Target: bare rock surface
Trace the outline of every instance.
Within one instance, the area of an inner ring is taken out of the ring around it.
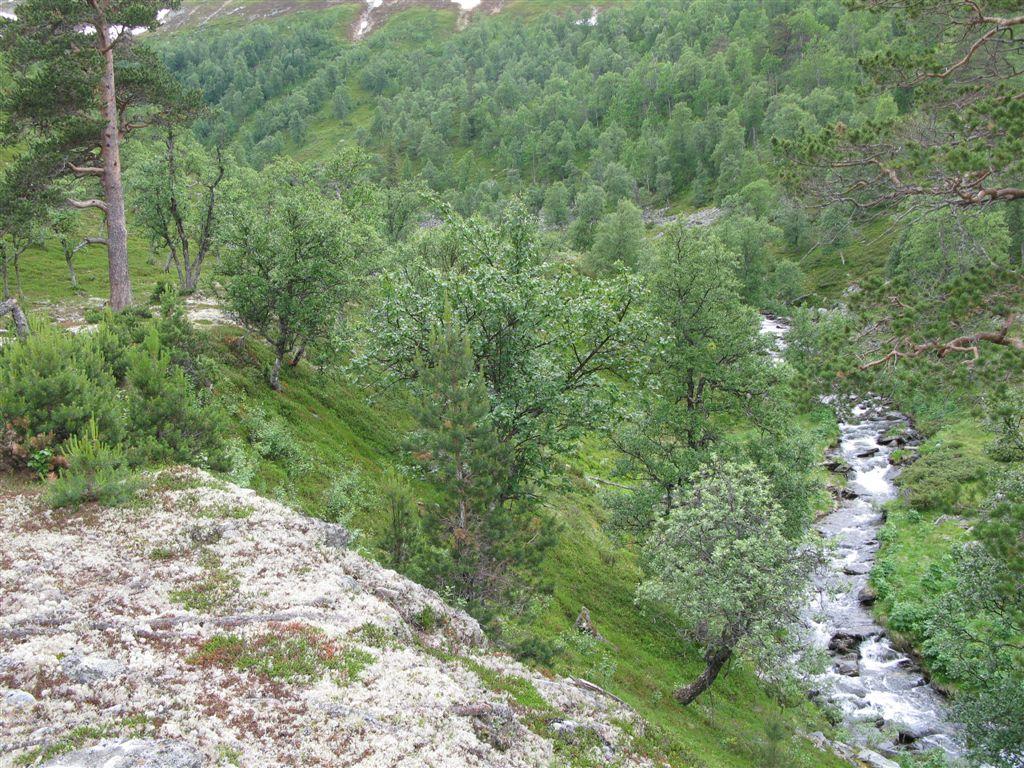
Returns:
[[[567,748],[590,750],[589,759],[620,766],[651,765],[632,750],[632,735],[643,734],[644,723],[621,702],[584,680],[548,678],[489,648],[476,620],[444,603],[437,594],[347,549],[344,529],[296,513],[279,504],[193,469],[162,472],[129,509],[48,510],[34,496],[0,496],[0,575],[0,766],[23,764],[70,768],[192,768],[199,765],[284,766],[548,766]]]
[[[124,739],[126,740],[104,741],[97,745],[61,756],[45,763],[46,768],[202,768],[204,761],[202,753],[185,743],[170,741],[159,741],[144,739]]]

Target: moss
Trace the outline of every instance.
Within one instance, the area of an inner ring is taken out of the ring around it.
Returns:
[[[351,635],[364,644],[381,649],[386,649],[395,647],[399,644],[398,639],[391,631],[375,623],[368,622],[357,628]]]
[[[214,611],[226,605],[237,592],[239,582],[236,576],[224,569],[218,556],[206,550],[200,557],[200,564],[203,568],[203,575],[195,584],[187,588],[172,590],[169,594],[169,599],[188,610],[204,613]]]
[[[248,519],[252,514],[253,510],[245,507],[236,507],[222,506],[218,505],[213,507],[203,509],[198,512],[197,516],[206,518],[221,519]]]
[[[55,758],[83,747],[88,743],[113,736],[125,736],[136,738],[145,735],[152,725],[152,720],[143,713],[126,717],[121,720],[110,723],[95,725],[85,725],[74,728],[57,741],[50,744],[35,748],[14,758],[13,764],[19,766],[32,766],[41,765]]]
[[[288,624],[258,636],[247,639],[237,635],[217,635],[207,640],[188,659],[188,663],[199,666],[213,666],[247,671],[266,678],[290,681],[314,681],[329,672],[335,672],[341,682],[347,683],[357,679],[361,672],[376,659],[368,652],[357,648],[344,646],[330,639],[321,631],[307,625]]]
[[[462,662],[477,675],[484,687],[491,691],[508,694],[519,706],[535,712],[547,713],[555,711],[543,698],[530,681],[517,675],[497,672],[470,658],[463,658]]]
[[[173,559],[179,555],[180,551],[170,547],[162,546],[157,546],[150,550],[149,557],[153,560],[161,561]]]

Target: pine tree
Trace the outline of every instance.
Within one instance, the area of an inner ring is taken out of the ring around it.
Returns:
[[[394,568],[405,571],[421,549],[422,543],[422,524],[416,508],[416,501],[408,485],[395,473],[390,473],[385,476],[381,490],[381,494],[387,518],[387,526],[382,537],[381,546],[386,554],[388,564]]]
[[[0,181],[0,207],[29,202],[41,207],[53,201],[57,178],[100,181],[100,197],[67,198],[66,203],[75,209],[100,209],[105,216],[111,307],[119,311],[132,303],[132,292],[128,265],[125,205],[121,176],[121,144],[134,130],[197,104],[195,96],[182,91],[153,51],[136,42],[131,30],[155,27],[158,10],[178,4],[164,0],[26,0],[18,5],[17,18],[0,20],[0,47],[10,79],[0,106],[6,140],[25,147]]]
[[[525,566],[536,561],[543,550],[551,526],[533,514],[529,503],[509,501],[514,481],[511,450],[499,437],[491,419],[491,406],[484,378],[476,368],[468,337],[456,323],[450,322],[434,331],[429,340],[431,364],[421,363],[417,384],[419,396],[416,412],[420,426],[412,441],[417,457],[447,495],[447,502],[438,507],[428,522],[446,550],[446,562],[440,566],[439,581],[464,599],[475,604],[507,596],[518,580],[512,577]]]

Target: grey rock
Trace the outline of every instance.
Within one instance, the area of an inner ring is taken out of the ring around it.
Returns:
[[[870,768],[901,768],[898,764],[876,752],[867,749],[863,749],[856,754],[856,758]]]
[[[36,698],[30,693],[26,691],[18,689],[12,689],[4,693],[3,697],[6,704],[16,709],[22,709],[32,707],[36,702]]]
[[[850,677],[858,677],[860,674],[859,666],[856,657],[840,659],[834,663],[833,668],[838,674]]]
[[[897,744],[906,745],[910,744],[918,740],[936,733],[936,728],[928,724],[917,724],[913,725],[899,725],[897,732]]]
[[[871,569],[871,563],[851,563],[844,566],[842,570],[845,575],[854,576],[865,575],[869,573]]]
[[[116,739],[103,741],[94,746],[63,755],[44,764],[43,768],[202,768],[204,761],[203,755],[194,747],[181,741],[140,739]]]
[[[213,524],[201,524],[193,526],[188,530],[188,535],[192,542],[198,545],[210,545],[219,541],[223,537],[224,530],[221,525],[215,523]]]
[[[859,647],[867,635],[856,632],[850,632],[840,631],[833,635],[828,645],[829,650],[843,655],[850,654],[857,654],[859,657]]]
[[[346,549],[351,544],[352,540],[351,532],[341,525],[332,523],[325,522],[322,524],[323,528],[324,545],[331,548],[340,549]]]
[[[64,658],[61,662],[61,670],[77,683],[86,684],[119,676],[125,672],[124,665],[118,661],[95,655],[83,656],[76,653]]]

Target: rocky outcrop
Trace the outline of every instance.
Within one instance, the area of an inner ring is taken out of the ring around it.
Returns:
[[[632,738],[643,734],[644,723],[621,702],[587,681],[546,677],[489,648],[477,622],[430,591],[348,549],[348,532],[193,470],[179,470],[154,477],[149,490],[129,509],[48,510],[28,495],[0,499],[0,589],[4,603],[0,623],[0,762],[72,768],[181,768],[232,764],[268,768],[297,765],[435,766],[547,766],[568,749],[595,761],[635,767],[651,764],[633,752]]]
[[[46,763],[47,768],[202,768],[205,761],[201,752],[185,743],[166,740],[136,739],[125,739],[121,740],[104,741],[94,746],[63,755]]]

